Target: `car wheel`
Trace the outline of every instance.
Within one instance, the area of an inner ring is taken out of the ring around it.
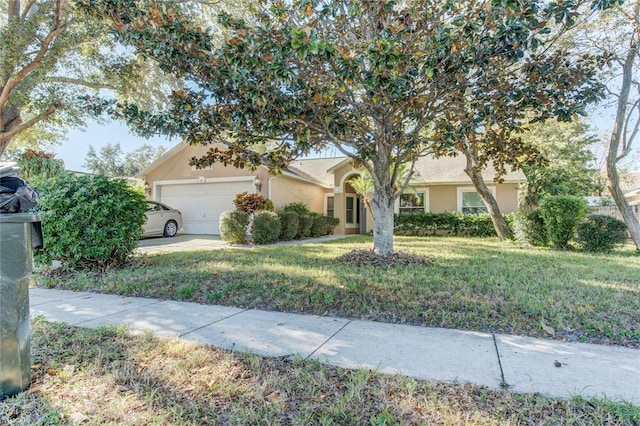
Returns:
[[[166,237],[172,237],[176,235],[178,230],[177,224],[175,221],[171,220],[166,223],[164,227],[164,231],[163,235]]]

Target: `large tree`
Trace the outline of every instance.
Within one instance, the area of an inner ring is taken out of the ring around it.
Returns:
[[[606,10],[598,18],[579,25],[570,33],[569,42],[584,52],[596,52],[608,55],[608,67],[604,69],[600,78],[606,85],[606,98],[598,113],[611,118],[611,130],[607,137],[608,141],[605,148],[605,165],[608,190],[619,209],[636,246],[640,252],[640,225],[621,189],[621,181],[626,173],[625,169],[633,159],[634,145],[637,149],[638,134],[640,130],[640,66],[640,0],[628,0],[614,5]]]
[[[393,205],[412,175],[412,165],[421,155],[445,155],[469,151],[472,155],[469,171],[474,174],[491,160],[500,174],[506,166],[536,158],[514,135],[526,121],[525,112],[536,111],[538,121],[554,117],[566,120],[583,111],[584,104],[597,99],[599,86],[593,79],[598,60],[588,55],[574,57],[565,49],[551,45],[553,33],[571,25],[588,2],[502,1],[475,0],[463,2],[431,0],[397,1],[300,0],[289,2],[262,2],[263,8],[252,24],[224,13],[219,21],[227,38],[219,46],[212,42],[211,32],[189,22],[174,2],[110,0],[80,0],[86,12],[110,19],[119,41],[135,47],[138,53],[157,61],[164,70],[181,75],[191,89],[173,93],[170,110],[157,114],[122,103],[111,109],[141,134],[179,134],[192,144],[224,140],[227,149],[211,149],[205,157],[191,160],[193,164],[204,165],[216,162],[253,167],[261,163],[278,170],[298,156],[331,145],[369,171],[373,179],[374,251],[383,256],[393,252]],[[410,165],[405,182],[397,182],[403,162]],[[252,148],[258,143],[270,146],[263,154]],[[113,105],[93,103],[97,111]]]
[[[633,0],[626,5],[614,9],[603,21],[607,25],[602,37],[597,45],[606,49],[613,57],[612,61],[614,78],[608,86],[610,97],[615,100],[615,116],[609,144],[607,160],[607,173],[609,184],[609,190],[619,209],[637,248],[640,252],[640,225],[620,187],[620,178],[617,165],[632,153],[632,148],[640,130],[640,81],[638,77],[640,73],[640,0]]]
[[[84,165],[91,173],[113,177],[132,177],[136,175],[164,153],[165,147],[155,147],[148,144],[144,144],[130,152],[124,154],[119,143],[113,144],[108,143],[100,148],[99,153],[90,145]]]
[[[40,149],[52,147],[42,144],[43,137],[49,142],[61,139],[68,127],[82,125],[87,113],[78,97],[86,94],[116,97],[122,100],[131,99],[142,104],[161,103],[176,81],[165,76],[160,76],[152,60],[142,61],[112,39],[107,37],[108,26],[95,17],[78,15],[71,1],[63,0],[9,0],[0,4],[0,157],[12,141],[20,140],[22,148]]]
[[[525,205],[536,206],[544,195],[571,195],[584,197],[601,193],[604,188],[596,179],[595,157],[591,150],[601,141],[591,128],[583,119],[571,122],[547,122],[530,125],[522,136],[522,141],[536,148],[545,160],[544,164],[533,164],[523,166],[523,171],[527,179],[526,190],[523,196]]]

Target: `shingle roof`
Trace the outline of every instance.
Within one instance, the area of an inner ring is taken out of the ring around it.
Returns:
[[[439,158],[423,157],[416,163],[413,181],[417,183],[438,184],[470,183],[470,179],[464,171],[466,160],[462,155],[457,157],[443,157]],[[332,157],[334,158],[297,160],[289,165],[289,171],[296,173],[304,177],[321,182],[327,186],[333,186],[333,174],[331,168],[345,161],[347,157]],[[523,182],[527,179],[521,171],[507,173],[503,178],[505,182]],[[495,175],[495,169],[491,165],[481,172],[486,183],[493,183]]]
[[[334,178],[333,174],[327,171],[347,158],[345,157],[333,157],[331,158],[322,158],[310,159],[296,160],[290,163],[287,170],[302,177],[316,181],[328,187],[334,187]]]
[[[466,159],[464,156],[434,158],[429,156],[422,158],[416,163],[414,177],[413,181],[431,184],[448,184],[464,182],[470,182],[469,176],[465,173]],[[524,182],[526,179],[523,172],[519,170],[514,172],[508,170],[508,173],[503,178],[505,182]],[[482,175],[486,183],[490,183],[494,181],[496,172],[491,164],[482,171]]]

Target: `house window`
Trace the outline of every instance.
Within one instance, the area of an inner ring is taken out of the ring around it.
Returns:
[[[399,208],[399,214],[406,214],[425,213],[425,192],[420,193],[406,194],[407,193],[400,195]]]
[[[394,209],[394,214],[411,214],[422,213],[430,211],[429,200],[429,188],[419,188],[416,192],[410,193],[405,193],[395,200]]]
[[[334,211],[335,196],[328,196],[326,199],[326,215],[333,218],[335,214]]]
[[[481,213],[485,213],[489,211],[488,210],[484,202],[478,193],[474,188],[458,188],[458,211],[467,214]],[[490,189],[495,198],[495,187],[491,187]]]
[[[345,204],[346,208],[344,218],[345,223],[351,225],[355,224],[355,220],[354,222],[355,217],[354,212],[355,214],[356,197],[349,195],[347,195],[345,199]]]

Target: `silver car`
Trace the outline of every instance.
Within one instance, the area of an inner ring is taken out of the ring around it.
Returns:
[[[143,227],[143,237],[156,236],[172,237],[176,235],[178,231],[182,226],[182,215],[180,211],[172,208],[162,203],[151,201],[147,201],[146,214],[147,220]]]

